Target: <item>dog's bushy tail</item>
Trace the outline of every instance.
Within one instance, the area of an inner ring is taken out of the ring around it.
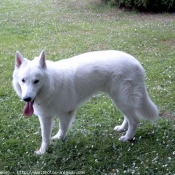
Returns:
[[[145,88],[145,92],[143,96],[142,102],[141,102],[139,110],[136,112],[138,112],[138,116],[140,116],[140,117],[149,121],[154,121],[158,119],[159,115],[159,111],[157,107],[152,101],[148,95],[147,91]]]

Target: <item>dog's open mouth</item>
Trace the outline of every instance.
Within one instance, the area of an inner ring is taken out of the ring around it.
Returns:
[[[29,116],[31,116],[34,112],[33,106],[34,100],[33,101],[27,102],[26,103],[26,104],[24,108],[24,115]]]

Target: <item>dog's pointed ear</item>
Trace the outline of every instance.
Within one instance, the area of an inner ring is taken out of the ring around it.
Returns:
[[[42,68],[46,68],[46,60],[45,56],[46,58],[45,53],[43,49],[40,54],[40,61],[39,62]]]
[[[16,51],[15,60],[15,64],[17,68],[20,68],[21,65],[24,60],[24,59],[22,55],[19,51]]]

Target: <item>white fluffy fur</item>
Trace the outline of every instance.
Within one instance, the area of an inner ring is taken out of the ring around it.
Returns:
[[[16,66],[13,75],[13,87],[21,99],[25,99],[29,97],[34,101],[33,107],[34,109],[34,113],[39,117],[42,133],[42,143],[40,149],[35,153],[40,154],[44,154],[49,145],[53,119],[57,116],[59,117],[59,131],[52,139],[59,139],[64,138],[67,131],[75,118],[75,113],[77,109],[82,103],[93,95],[100,91],[104,92],[109,96],[124,115],[124,120],[121,126],[117,126],[113,129],[117,131],[122,131],[127,130],[126,135],[122,136],[119,140],[124,141],[128,141],[133,138],[138,124],[138,116],[148,120],[154,120],[158,118],[158,109],[148,96],[145,84],[145,77],[144,70],[139,62],[132,56],[120,51],[107,50],[109,51],[105,51],[89,52],[81,55],[55,62],[45,60],[45,54],[43,50],[40,55],[40,56],[31,61],[25,58],[17,50],[16,55]],[[38,79],[39,83],[33,83]]]

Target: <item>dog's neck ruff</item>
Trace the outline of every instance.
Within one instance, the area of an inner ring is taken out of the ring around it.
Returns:
[[[32,115],[34,112],[33,105],[34,101],[30,101],[32,102],[26,102],[26,104],[24,108],[24,115],[28,116],[28,117]]]

